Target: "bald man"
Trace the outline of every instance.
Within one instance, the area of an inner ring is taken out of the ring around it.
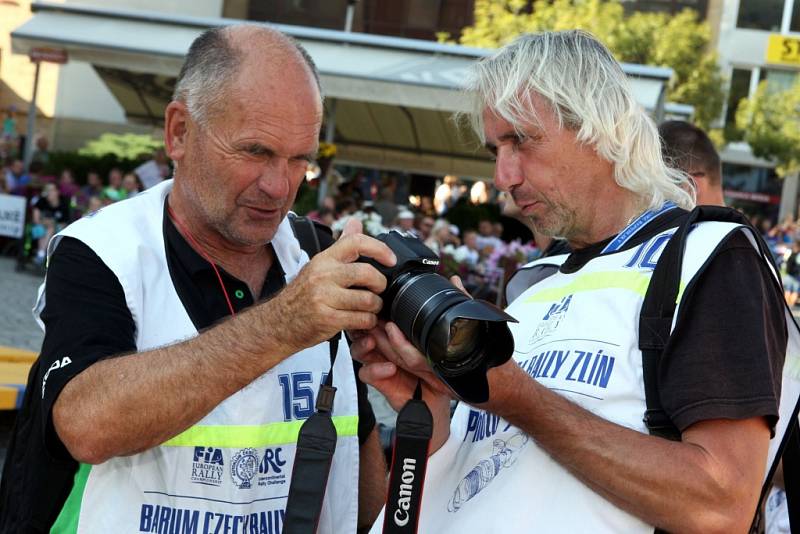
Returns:
[[[287,217],[308,164],[317,152],[323,107],[317,72],[307,53],[288,37],[263,27],[243,25],[204,32],[191,46],[165,114],[165,150],[175,164],[174,178],[84,219],[58,234],[49,245],[49,272],[35,312],[46,330],[42,351],[33,368],[4,471],[0,493],[0,532],[281,532],[300,426],[314,411],[318,389],[331,371],[337,392],[332,417],[339,434],[319,525],[319,532],[355,532],[359,525],[369,525],[378,513],[385,490],[382,458],[363,384],[357,382],[347,345],[332,350],[328,340],[342,331],[374,328],[386,280],[375,268],[354,260],[365,254],[390,267],[396,260],[389,247],[360,233],[358,224],[346,227],[342,238],[310,261],[300,247]]]

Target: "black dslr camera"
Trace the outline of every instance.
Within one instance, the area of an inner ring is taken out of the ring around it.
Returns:
[[[380,313],[381,318],[394,322],[419,351],[425,355],[436,374],[461,398],[470,402],[484,402],[490,398],[486,376],[488,368],[504,364],[511,356],[515,345],[507,323],[516,320],[495,306],[484,301],[473,300],[436,272],[440,261],[439,257],[418,239],[392,231],[378,235],[377,239],[387,244],[397,256],[396,266],[388,268],[370,258],[363,257],[358,260],[374,265],[387,279],[387,287],[381,295],[383,307]]]

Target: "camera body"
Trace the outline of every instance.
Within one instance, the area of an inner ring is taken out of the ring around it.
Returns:
[[[394,267],[387,267],[370,258],[363,257],[358,260],[371,264],[388,279],[386,288],[380,296],[385,303],[379,315],[382,319],[392,320],[390,310],[399,291],[407,281],[419,275],[428,274],[436,274],[440,263],[440,258],[420,240],[412,236],[405,235],[397,231],[391,231],[380,235],[375,238],[385,243],[394,253],[397,259]]]
[[[387,278],[387,287],[381,295],[384,305],[378,317],[394,322],[418,350],[425,355],[434,372],[462,399],[472,402],[485,402],[489,395],[486,371],[507,361],[513,352],[513,339],[507,323],[516,320],[492,304],[470,298],[437,272],[440,260],[436,254],[415,237],[404,235],[395,230],[375,237],[392,249],[398,259],[394,267],[387,267],[369,258],[363,257],[358,259],[373,266]]]

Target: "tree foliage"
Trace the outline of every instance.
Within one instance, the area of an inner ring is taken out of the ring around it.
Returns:
[[[100,157],[112,155],[120,159],[137,159],[143,156],[149,157],[156,149],[163,147],[163,142],[159,141],[148,135],[142,135],[129,133],[125,134],[119,134],[107,133],[102,135],[97,139],[88,141],[86,145],[79,150],[79,155]]]
[[[712,34],[709,26],[699,19],[697,12],[686,9],[675,15],[637,12],[628,16],[619,0],[536,0],[532,4],[525,0],[476,0],[474,25],[463,29],[459,44],[492,49],[508,43],[521,33],[552,30],[582,29],[592,33],[606,44],[619,61],[672,68],[675,74],[667,94],[669,101],[693,105],[695,109],[694,122],[706,130],[720,116],[725,97],[723,81],[715,54],[707,49]]]
[[[766,80],[760,83],[757,90],[751,98],[742,99],[737,107],[736,118],[737,127],[744,135],[744,139],[751,147],[755,155],[777,163],[776,172],[781,176],[800,171],[800,75],[792,87],[785,90],[777,90],[769,87]]]

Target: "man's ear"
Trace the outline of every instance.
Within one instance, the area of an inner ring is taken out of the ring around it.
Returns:
[[[165,149],[168,156],[174,161],[179,163],[184,157],[188,131],[188,123],[191,119],[187,107],[183,102],[177,101],[171,101],[165,109],[165,123],[164,127],[165,145]]]

